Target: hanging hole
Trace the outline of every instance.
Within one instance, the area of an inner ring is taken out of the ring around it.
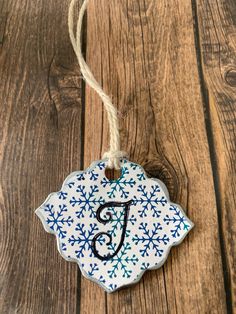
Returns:
[[[119,170],[112,168],[114,169],[108,168],[105,169],[105,174],[106,178],[110,181],[114,181],[118,180],[121,176],[122,173],[122,169],[117,169]]]

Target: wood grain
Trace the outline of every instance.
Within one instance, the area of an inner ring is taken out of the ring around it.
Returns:
[[[72,171],[80,167],[81,142],[81,84],[77,64],[69,40],[66,26],[67,22],[66,11],[68,6],[68,2],[55,1],[51,2],[41,1],[5,1],[8,13],[4,39],[0,52],[0,83],[1,155],[0,163],[1,175],[0,195],[1,217],[1,278],[1,292],[0,303],[1,313],[76,313],[77,303],[77,266],[62,259],[57,252],[55,237],[44,232],[41,223],[33,211],[44,201],[50,191],[57,191],[60,187],[65,176]]]
[[[208,96],[206,100],[206,110],[209,121],[208,126],[208,133],[212,146],[212,166],[214,175],[218,215],[219,230],[221,235],[221,244],[222,260],[224,267],[225,287],[227,294],[228,312],[232,309],[236,312],[236,271],[235,267],[236,263],[236,219],[235,215],[236,201],[235,195],[236,179],[236,81],[236,5],[235,1],[223,1],[200,2],[198,0],[196,12],[199,24],[199,39],[201,46],[201,58],[204,77],[203,86],[205,92]]]
[[[215,190],[204,113],[203,99],[199,83],[200,79],[196,55],[192,4],[189,0],[179,4],[175,1],[148,1],[110,1],[108,6],[106,1],[92,1],[88,13],[87,42],[87,59],[97,79],[102,83],[104,88],[113,98],[119,109],[122,123],[121,129],[123,148],[130,153],[130,158],[145,166],[148,172],[153,176],[162,178],[171,192],[172,199],[186,208],[189,216],[196,224],[195,229],[181,246],[173,250],[166,265],[161,269],[148,274],[135,286],[110,295],[99,293],[96,286],[83,279],[81,290],[86,292],[81,299],[81,313],[92,313],[96,304],[107,304],[107,312],[160,313],[224,313],[226,309],[226,299],[223,276]],[[108,126],[101,104],[94,92],[87,88],[86,93],[85,132],[85,167],[104,152],[108,143]],[[104,313],[104,307],[97,309],[98,313]],[[88,302],[92,295],[93,302]]]
[[[235,167],[236,39],[236,3],[232,0],[187,0],[183,1],[169,0],[91,0],[84,28],[84,48],[87,60],[96,78],[113,99],[119,110],[122,149],[128,152],[131,160],[141,164],[151,176],[162,179],[169,189],[172,200],[182,205],[195,227],[181,245],[173,249],[165,265],[158,270],[146,273],[139,284],[108,295],[95,284],[82,277],[76,265],[65,261],[58,254],[54,237],[45,232],[34,211],[44,200],[48,193],[59,189],[65,177],[72,171],[88,167],[91,162],[100,158],[107,149],[109,143],[107,118],[98,96],[81,82],[79,70],[68,36],[67,25],[67,14],[69,1],[23,0],[2,0],[0,4],[0,201],[1,214],[0,301],[0,313],[40,313],[68,314],[82,313],[95,314],[110,313],[157,314],[172,313],[236,313],[235,236],[236,232],[235,209],[236,171]]]

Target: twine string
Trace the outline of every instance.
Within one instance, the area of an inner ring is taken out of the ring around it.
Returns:
[[[74,33],[74,10],[76,3],[80,0],[72,0],[69,7],[68,21],[69,33],[72,45],[76,54],[82,75],[86,83],[92,88],[96,91],[102,100],[107,114],[109,124],[110,138],[110,149],[102,157],[108,159],[108,167],[118,169],[120,168],[120,159],[127,155],[125,152],[120,150],[120,143],[119,124],[118,119],[117,110],[113,104],[111,99],[104,91],[101,86],[94,77],[82,54],[82,42],[81,38],[83,19],[86,10],[89,2],[89,0],[84,0],[79,13],[76,29],[76,33]]]

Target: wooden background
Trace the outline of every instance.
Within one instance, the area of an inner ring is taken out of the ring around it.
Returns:
[[[99,159],[108,146],[108,124],[100,100],[92,90],[84,85],[80,75],[79,68],[68,37],[67,22],[68,0],[0,0],[0,187],[1,227],[0,270],[1,274],[0,291],[0,313],[60,314],[65,313],[112,313],[152,314],[157,313],[236,313],[236,255],[235,244],[236,224],[235,211],[236,195],[236,1],[231,0],[91,0],[84,28],[83,52],[95,76],[118,107],[121,125],[122,148],[130,153],[130,159],[143,165],[148,173],[163,180],[169,188],[172,200],[181,204],[187,211],[188,216],[196,225],[182,245],[172,250],[167,262],[161,269],[146,273],[139,284],[107,296],[97,285],[81,277],[78,267],[63,260],[57,252],[54,236],[47,234],[34,212],[50,192],[58,190],[65,177],[72,171],[83,169],[93,161]]]

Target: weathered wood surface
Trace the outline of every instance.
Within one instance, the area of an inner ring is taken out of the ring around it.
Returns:
[[[196,226],[181,245],[173,249],[166,264],[161,269],[146,273],[138,285],[108,295],[97,286],[80,276],[77,266],[62,259],[57,252],[54,237],[46,233],[33,211],[43,201],[50,191],[58,190],[64,178],[69,172],[86,167],[95,159],[99,159],[108,146],[108,124],[101,103],[96,94],[82,83],[77,63],[70,44],[67,29],[67,10],[69,1],[31,1],[3,0],[0,4],[0,136],[1,140],[0,153],[1,185],[0,194],[1,218],[1,285],[0,308],[2,313],[179,313],[236,313],[235,235],[236,229],[235,209],[236,173],[235,165],[236,51],[236,5],[234,1],[214,0],[210,1],[190,0],[183,1],[125,0],[91,0],[84,29],[86,58],[95,76],[117,105],[121,120],[122,148],[129,152],[131,159],[143,165],[151,175],[162,179],[168,187],[173,201],[180,203]]]
[[[81,116],[82,111],[81,100],[81,83],[77,66],[70,44],[66,27],[58,27],[67,23],[66,11],[69,4],[64,1],[3,1],[4,12],[7,12],[7,19],[0,51],[0,91],[1,99],[0,103],[1,131],[1,184],[0,188],[1,224],[1,284],[0,313],[75,313],[77,306],[77,266],[71,263],[66,263],[58,254],[54,238],[45,233],[34,212],[49,192],[58,190],[65,176],[73,170],[80,168],[81,156]]]
[[[224,278],[229,312],[232,306],[236,312],[236,200],[235,196],[236,182],[236,1],[212,1],[211,2],[199,1],[197,8],[197,15],[199,22],[199,30],[203,71],[202,84],[206,97],[208,93],[208,99],[206,99],[206,108],[208,119],[208,133],[215,186],[216,198],[218,210],[218,219],[222,260],[224,272]]]

